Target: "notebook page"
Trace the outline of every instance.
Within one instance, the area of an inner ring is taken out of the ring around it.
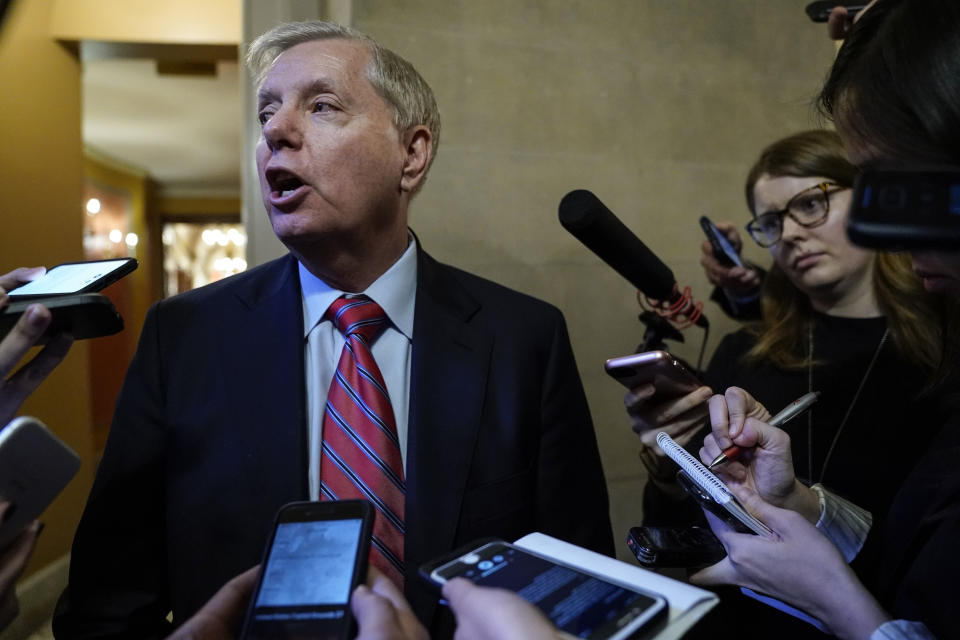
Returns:
[[[657,443],[664,452],[675,462],[703,489],[716,501],[723,504],[732,499],[733,495],[720,479],[716,476],[665,433],[661,432],[657,437]]]

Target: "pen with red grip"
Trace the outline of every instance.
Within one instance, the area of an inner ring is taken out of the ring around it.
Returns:
[[[805,411],[819,398],[820,392],[809,392],[791,403],[772,418],[768,423],[772,426],[779,427]],[[711,470],[718,465],[735,459],[743,451],[736,444],[724,450],[706,467]]]

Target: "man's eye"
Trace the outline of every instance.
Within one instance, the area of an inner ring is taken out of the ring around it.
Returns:
[[[260,112],[257,117],[258,121],[261,126],[265,125],[270,118],[273,113],[267,112]]]
[[[331,111],[333,108],[331,104],[327,102],[323,101],[319,101],[315,103],[314,110],[315,113],[319,113],[324,112]]]

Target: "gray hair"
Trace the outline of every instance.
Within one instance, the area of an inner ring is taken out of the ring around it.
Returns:
[[[279,55],[296,45],[316,40],[333,39],[353,40],[367,46],[371,54],[371,60],[366,69],[367,78],[378,93],[394,109],[394,124],[402,134],[417,125],[424,125],[431,133],[431,165],[437,153],[440,133],[440,116],[433,90],[410,63],[363,32],[333,22],[321,21],[306,21],[282,24],[261,35],[250,45],[246,58],[247,67],[254,74],[255,84],[259,86]]]

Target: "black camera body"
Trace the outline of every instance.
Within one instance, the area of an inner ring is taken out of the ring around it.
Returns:
[[[856,244],[867,248],[891,251],[903,251],[928,249],[951,250],[960,249],[960,167],[936,167],[928,169],[868,169],[863,172],[855,185],[847,227],[848,237]]]

